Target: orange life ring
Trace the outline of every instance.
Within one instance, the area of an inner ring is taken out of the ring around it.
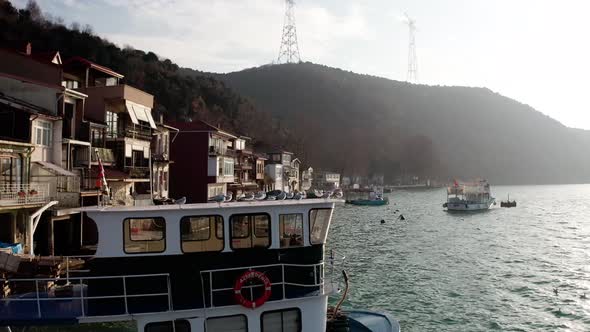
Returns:
[[[254,270],[250,270],[245,272],[235,281],[234,290],[234,295],[237,302],[243,306],[249,308],[253,309],[261,306],[270,298],[271,294],[271,284],[270,280],[264,273]],[[241,291],[246,282],[253,279],[256,279],[262,282],[264,286],[264,291],[263,295],[252,301],[247,299],[243,296]]]

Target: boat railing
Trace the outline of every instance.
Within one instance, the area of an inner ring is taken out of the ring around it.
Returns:
[[[5,291],[0,298],[0,324],[21,321],[59,321],[95,317],[108,317],[119,316],[124,317],[138,313],[168,312],[173,310],[170,278],[169,274],[140,274],[138,275],[101,276],[94,276],[59,278],[24,278],[0,279],[4,287]],[[7,294],[6,289],[12,290]]]
[[[234,286],[235,280],[241,275],[246,272],[255,270],[263,273],[270,279],[271,285],[271,296],[269,301],[277,301],[296,298],[324,295],[324,262],[314,264],[276,264],[231,268],[208,270],[201,271],[201,277],[203,288],[203,301],[207,307],[222,307],[236,304],[234,297],[236,293]],[[260,284],[244,285],[242,288],[246,293],[248,300],[253,300],[264,291],[264,284]]]

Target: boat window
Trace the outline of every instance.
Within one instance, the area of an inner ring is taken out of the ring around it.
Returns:
[[[280,242],[280,248],[303,246],[303,214],[287,214],[285,215],[280,215],[279,220]]]
[[[248,332],[247,319],[245,315],[234,315],[236,316],[215,317],[211,318],[207,318],[205,325],[205,331],[224,332]]]
[[[223,227],[223,218],[220,216],[192,216],[188,217],[183,217],[180,222],[181,232],[182,252],[195,252],[218,251],[222,251],[224,246]]]
[[[238,249],[258,247],[268,247],[270,244],[270,218],[268,214],[245,214],[241,215],[234,215],[230,217],[231,231],[231,245],[233,249]]]
[[[295,308],[291,309],[264,312],[261,317],[261,332],[267,332],[271,331],[274,332],[302,332],[301,314],[301,310]]]
[[[173,321],[157,322],[149,323],[145,325],[144,332],[190,332],[191,328],[190,323],[186,320],[176,320],[173,327]]]
[[[165,237],[165,222],[164,218],[158,217],[153,218],[129,218],[124,220],[124,249],[126,253],[151,253],[164,252],[166,244]]]
[[[310,244],[322,244],[325,242],[329,223],[332,213],[332,209],[312,209],[309,213]]]

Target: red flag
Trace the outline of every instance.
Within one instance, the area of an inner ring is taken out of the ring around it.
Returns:
[[[107,189],[107,185],[104,168],[101,161],[100,157],[98,153],[98,150],[96,150],[96,155],[98,163],[99,169],[99,173],[96,182],[96,186],[103,190]]]

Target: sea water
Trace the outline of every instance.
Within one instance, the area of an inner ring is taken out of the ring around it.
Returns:
[[[499,203],[488,211],[476,213],[446,213],[442,206],[446,198],[444,188],[418,191],[395,191],[389,195],[390,205],[381,207],[337,206],[328,238],[327,251],[334,250],[338,269],[344,268],[350,276],[350,292],[344,306],[349,308],[381,310],[392,313],[400,322],[403,331],[590,331],[590,185],[562,185],[558,186],[493,186],[491,190]],[[499,201],[508,197],[519,204],[514,208],[500,208]],[[400,213],[406,218],[403,222],[399,218]]]

